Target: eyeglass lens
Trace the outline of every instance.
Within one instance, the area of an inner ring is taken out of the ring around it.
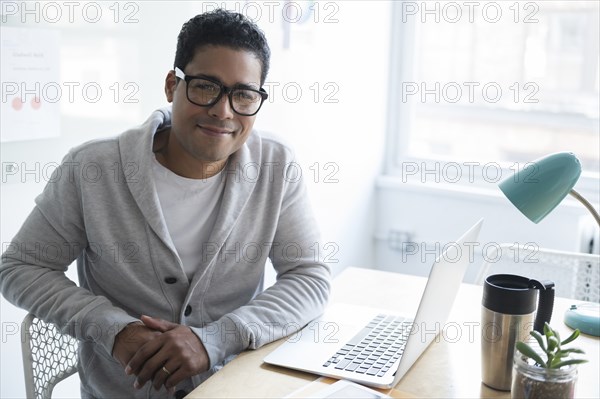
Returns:
[[[221,94],[221,87],[214,82],[199,78],[195,78],[190,80],[187,86],[187,93],[189,100],[198,105],[205,106],[214,104]],[[247,89],[235,88],[230,94],[231,104],[235,112],[242,114],[254,114],[259,108],[262,101],[262,97],[258,91]]]

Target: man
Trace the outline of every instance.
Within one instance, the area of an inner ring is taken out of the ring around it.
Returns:
[[[240,351],[260,346],[291,333],[321,313],[328,298],[331,272],[315,255],[314,246],[319,240],[302,180],[290,149],[275,140],[260,136],[252,127],[266,94],[261,88],[268,72],[270,52],[263,33],[242,15],[219,10],[191,18],[179,33],[174,69],[166,75],[165,94],[172,107],[154,112],[145,123],[114,138],[86,143],[70,151],[36,201],[36,206],[3,255],[0,271],[2,293],[9,301],[58,326],[80,340],[79,368],[82,397],[166,397],[167,393],[182,397]],[[262,284],[267,257],[277,271],[277,283],[263,292]],[[68,280],[63,272],[77,258],[80,288]],[[90,177],[91,164],[96,173]]]

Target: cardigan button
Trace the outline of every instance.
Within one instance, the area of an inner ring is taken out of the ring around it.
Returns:
[[[186,317],[190,315],[192,311],[192,307],[189,305],[187,306],[186,307],[184,312],[184,316],[186,316]]]
[[[177,278],[173,277],[167,277],[164,279],[165,283],[169,284],[173,284],[177,282]]]

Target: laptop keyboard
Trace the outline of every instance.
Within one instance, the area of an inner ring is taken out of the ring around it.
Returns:
[[[379,314],[374,318],[357,334],[328,360],[323,366],[363,374],[375,376],[383,376],[402,355],[412,327],[412,320],[401,317]]]

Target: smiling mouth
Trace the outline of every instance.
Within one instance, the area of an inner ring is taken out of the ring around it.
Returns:
[[[224,129],[210,126],[206,126],[198,125],[197,126],[204,134],[215,137],[224,137],[232,134],[233,132],[229,130]]]

